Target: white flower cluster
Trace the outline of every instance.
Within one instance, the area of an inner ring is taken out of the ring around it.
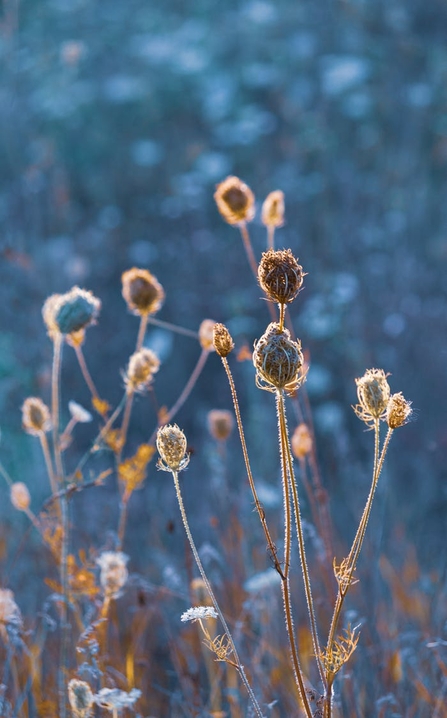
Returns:
[[[88,684],[84,681],[73,679],[68,683],[68,691],[70,704],[74,718],[90,718],[92,714],[92,708],[94,704],[113,712],[116,713],[121,710],[132,706],[141,696],[141,691],[137,689],[132,689],[129,693],[116,688],[103,688],[97,694],[93,694]]]
[[[191,607],[185,612],[181,615],[181,622],[193,621],[202,620],[200,619],[216,618],[219,616],[213,606],[198,606],[196,607]]]

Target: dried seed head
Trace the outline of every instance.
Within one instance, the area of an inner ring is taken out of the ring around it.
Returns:
[[[75,401],[71,400],[68,405],[70,413],[73,419],[74,419],[79,423],[87,423],[91,422],[93,418],[91,413],[89,412],[83,407]]]
[[[235,225],[251,221],[255,213],[255,198],[250,188],[238,178],[234,176],[230,176],[217,186],[214,196],[218,209],[225,221],[232,225]]]
[[[411,402],[406,400],[401,392],[391,395],[391,396],[388,402],[386,410],[386,421],[390,429],[395,429],[407,423],[411,416],[413,410],[411,408]]]
[[[262,222],[267,227],[281,227],[284,223],[284,193],[279,190],[270,193],[265,200],[262,206]]]
[[[58,294],[53,294],[48,297],[45,301],[42,308],[42,314],[44,322],[47,328],[48,336],[53,339],[58,333],[59,335],[59,330],[55,320],[55,313],[57,304],[59,300],[62,295]]]
[[[24,430],[29,434],[38,436],[48,432],[52,427],[50,412],[48,408],[40,398],[36,397],[28,397],[24,402],[22,406],[22,425]]]
[[[291,394],[305,381],[305,373],[303,369],[303,360],[300,341],[293,341],[290,337],[290,332],[286,329],[281,330],[278,323],[270,323],[262,337],[254,344],[253,361],[256,371],[256,383],[258,387],[272,392],[284,389]]]
[[[176,424],[172,425],[166,425],[158,429],[156,442],[157,448],[161,458],[157,465],[159,469],[170,472],[176,472],[185,469],[189,461],[189,457],[186,452],[187,448],[187,442],[185,434],[179,428]]]
[[[91,708],[93,705],[94,697],[89,685],[85,682],[77,679],[71,679],[68,685],[68,693],[70,706],[72,710],[73,718],[89,718],[91,715]]]
[[[53,337],[58,333],[66,335],[82,331],[95,322],[99,313],[101,306],[101,302],[89,291],[81,289],[76,286],[66,293],[61,295],[51,295],[44,304],[42,311],[43,317],[48,329],[49,336]]]
[[[105,551],[95,560],[100,568],[100,582],[105,594],[110,597],[117,597],[120,591],[127,581],[128,575],[128,571],[126,566],[129,559],[127,555],[121,552]]]
[[[290,249],[284,250],[276,250],[270,249],[263,253],[258,269],[258,279],[261,287],[271,301],[277,302],[281,304],[286,304],[293,301],[301,289],[304,275],[303,270],[292,253]]]
[[[296,428],[291,439],[291,445],[292,451],[295,457],[300,460],[311,453],[313,443],[311,434],[308,427],[305,423],[300,423]]]
[[[141,392],[150,386],[154,375],[159,369],[160,361],[154,352],[146,347],[133,354],[130,358],[126,375],[125,380],[128,393],[136,392]]]
[[[10,497],[12,505],[18,510],[25,511],[29,508],[31,499],[29,491],[26,485],[22,482],[16,482],[11,485],[10,490]]]
[[[202,348],[208,351],[214,351],[213,338],[213,334],[214,328],[216,323],[210,319],[206,319],[201,322],[199,329],[199,341]]]
[[[227,410],[211,410],[208,414],[208,428],[211,435],[216,439],[220,441],[224,441],[229,437],[234,425],[234,421],[233,414]]]
[[[216,351],[220,357],[226,357],[232,351],[234,347],[234,343],[232,338],[226,326],[220,323],[216,323],[214,326],[213,335],[213,344]]]
[[[144,269],[133,268],[122,273],[122,294],[130,311],[135,314],[140,315],[151,315],[156,313],[162,306],[165,296],[163,288],[154,275]]]
[[[384,419],[386,410],[390,396],[390,388],[387,379],[387,374],[381,369],[371,369],[366,371],[362,378],[356,378],[357,393],[359,404],[354,407],[354,411],[360,419],[370,426],[380,419]]]

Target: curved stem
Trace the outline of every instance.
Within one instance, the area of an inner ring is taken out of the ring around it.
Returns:
[[[143,344],[144,339],[146,332],[148,321],[148,314],[142,314],[141,316],[139,330],[136,345],[135,351],[139,351]]]
[[[92,398],[97,398],[98,400],[99,396],[92,378],[87,366],[83,352],[82,345],[74,343],[74,347],[76,355],[82,374],[91,394]]]
[[[56,474],[56,483],[62,482],[63,478],[63,468],[60,448],[59,435],[59,419],[60,371],[62,354],[63,338],[61,334],[56,334],[54,341],[53,357],[52,376],[52,412],[53,434],[53,448],[55,460]]]

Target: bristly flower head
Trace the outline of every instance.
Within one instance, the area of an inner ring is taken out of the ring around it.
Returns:
[[[26,485],[22,482],[14,482],[10,488],[10,497],[12,505],[18,510],[23,511],[27,511],[30,505],[31,499],[29,491]]]
[[[136,392],[141,392],[149,387],[153,379],[154,375],[159,369],[160,361],[155,353],[151,349],[143,348],[133,354],[130,358],[125,378],[126,386],[128,393]]]
[[[56,294],[49,297],[44,304],[42,311],[43,317],[48,330],[48,334],[52,338],[59,333],[63,335],[68,335],[82,331],[95,322],[99,313],[101,306],[101,302],[89,291],[81,289],[76,286],[66,293],[61,295]]]
[[[390,388],[387,379],[387,374],[381,369],[368,369],[362,377],[356,379],[357,393],[359,404],[353,407],[358,418],[365,422],[368,426],[372,427],[376,421],[385,419],[387,406],[390,396]]]
[[[117,597],[127,581],[128,577],[127,563],[130,558],[122,552],[105,551],[95,560],[100,569],[100,582],[106,596],[111,597]]]
[[[22,406],[22,425],[24,430],[29,434],[37,436],[42,435],[50,431],[52,427],[51,417],[49,409],[39,397],[28,397],[24,402]]]
[[[284,223],[284,194],[281,190],[277,190],[270,193],[266,198],[262,206],[261,216],[263,224],[267,227],[281,227]]]
[[[201,323],[199,329],[198,336],[199,334],[199,342],[202,348],[203,349],[210,352],[214,351],[213,338],[213,333],[215,324],[214,320],[208,319],[204,319]]]
[[[84,681],[73,679],[68,683],[68,691],[69,701],[72,712],[73,718],[90,718],[91,714],[91,708],[93,704],[94,697],[89,685]]]
[[[219,356],[223,358],[227,357],[229,353],[233,350],[234,346],[233,340],[227,328],[224,324],[220,323],[215,323],[213,331],[213,344],[216,351]]]
[[[159,469],[170,472],[177,472],[185,469],[189,462],[189,455],[186,453],[187,449],[187,442],[185,434],[179,428],[176,424],[170,425],[169,424],[159,428],[157,434],[156,443],[160,456],[157,466]]]
[[[133,268],[122,273],[122,294],[130,311],[134,314],[142,316],[155,314],[162,306],[165,296],[163,288],[154,275],[144,269]]]
[[[261,287],[269,299],[280,304],[287,304],[292,302],[302,288],[304,274],[302,267],[295,258],[290,249],[284,250],[276,250],[270,249],[263,253],[258,269],[258,279]]]
[[[233,414],[227,410],[219,410],[215,409],[210,411],[208,414],[208,428],[211,435],[219,441],[225,441],[230,435],[234,425],[234,421]]]
[[[411,402],[406,400],[401,392],[391,395],[386,408],[386,421],[390,429],[393,430],[402,426],[408,422],[413,412],[411,406]]]
[[[293,393],[305,381],[305,373],[303,369],[304,361],[300,341],[293,341],[290,337],[290,332],[286,329],[281,330],[278,323],[270,323],[262,337],[254,344],[253,361],[256,371],[256,383],[259,388],[274,392],[278,390],[285,390],[289,393]]]
[[[181,615],[181,621],[186,622],[190,621],[194,622],[198,620],[205,620],[209,618],[218,618],[218,615],[214,607],[210,606],[198,606],[190,608],[185,612]]]
[[[236,225],[251,221],[255,213],[255,199],[253,193],[249,187],[238,178],[234,176],[230,176],[217,186],[214,196],[218,209],[225,221],[232,225]]]

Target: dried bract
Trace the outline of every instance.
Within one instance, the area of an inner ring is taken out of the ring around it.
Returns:
[[[377,420],[385,418],[387,406],[390,396],[390,388],[387,379],[387,374],[381,369],[368,369],[362,377],[355,380],[356,381],[359,404],[353,407],[358,418],[365,422],[368,426],[372,426]]]
[[[251,221],[255,213],[255,199],[253,193],[249,187],[238,178],[234,176],[230,176],[217,186],[214,196],[218,209],[225,221],[232,225],[236,225]]]
[[[290,337],[290,332],[286,329],[280,330],[278,323],[270,323],[264,335],[254,344],[253,361],[256,371],[256,383],[259,388],[274,392],[283,389],[290,393],[294,392],[305,381],[305,373],[303,369],[303,360],[300,341],[293,341]]]
[[[411,402],[406,400],[401,392],[391,395],[391,396],[388,402],[386,410],[386,421],[390,429],[394,430],[407,423],[412,413]]]
[[[213,335],[213,344],[216,351],[220,357],[226,357],[232,351],[234,347],[234,343],[232,338],[226,326],[220,323],[216,323],[214,326]]]
[[[94,697],[89,685],[84,681],[73,679],[68,683],[68,691],[69,701],[72,712],[73,718],[89,718],[92,713],[91,708],[93,705]]]
[[[120,591],[127,581],[128,575],[127,564],[129,557],[122,552],[105,551],[95,560],[100,569],[100,582],[106,596],[111,597],[117,597]]]
[[[160,361],[155,353],[151,349],[143,348],[133,354],[130,358],[127,371],[125,377],[126,386],[128,393],[136,392],[141,392],[148,388],[153,380],[154,374],[159,371]]]
[[[311,434],[308,427],[305,423],[300,423],[296,428],[291,438],[291,445],[292,451],[295,457],[300,460],[312,452],[313,443]]]
[[[122,273],[122,294],[130,311],[137,315],[151,315],[156,313],[162,306],[165,296],[163,288],[154,275],[144,269],[133,268]]]
[[[187,448],[187,442],[185,434],[179,428],[176,424],[172,425],[167,424],[159,429],[157,435],[156,444],[161,458],[157,464],[159,469],[170,472],[176,472],[185,469],[189,462],[189,456],[186,452]]]
[[[293,301],[302,287],[304,274],[302,268],[292,253],[290,249],[284,250],[276,250],[270,249],[263,253],[258,269],[258,279],[261,287],[269,299],[280,304],[287,304]]]
[[[22,406],[22,425],[24,430],[31,435],[41,435],[51,430],[52,426],[50,411],[43,401],[37,397],[28,397],[24,402]]]
[[[208,414],[208,428],[211,435],[216,439],[220,441],[225,441],[230,435],[234,425],[234,421],[233,414],[227,410],[219,410],[211,410]]]
[[[11,485],[10,490],[10,497],[12,505],[18,510],[23,511],[27,511],[30,505],[31,500],[29,491],[26,485],[22,482],[16,482]]]
[[[281,227],[284,223],[284,194],[281,190],[277,190],[270,193],[266,198],[262,206],[262,211],[261,215],[263,224],[267,227]]]

